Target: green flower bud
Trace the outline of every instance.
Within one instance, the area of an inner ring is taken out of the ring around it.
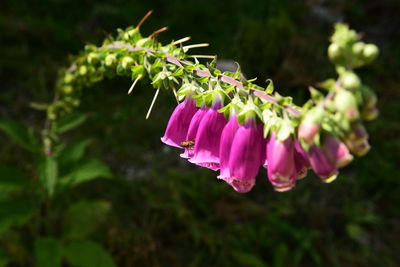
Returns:
[[[379,53],[379,50],[377,46],[373,44],[367,44],[364,49],[363,53],[364,57],[368,62],[373,62],[371,61],[375,60]]]
[[[122,68],[126,70],[127,70],[132,66],[134,61],[131,57],[126,56],[122,59],[121,64]]]
[[[149,47],[151,45],[151,41],[153,41],[149,38],[145,38],[141,39],[136,42],[136,46],[139,47]]]
[[[334,100],[334,104],[337,110],[341,112],[347,119],[352,121],[358,118],[359,118],[359,113],[357,103],[357,101],[354,95],[350,92],[346,90],[338,90],[337,94],[335,96]]]
[[[62,87],[62,92],[66,94],[71,94],[73,91],[73,87],[69,85],[66,85]]]
[[[361,86],[361,82],[358,76],[353,72],[348,71],[346,72],[345,72],[340,75],[340,79],[344,88],[350,90],[356,90]]]
[[[68,83],[67,84],[72,82],[74,78],[74,76],[72,74],[68,73],[66,73],[64,77],[64,83]]]
[[[115,64],[116,62],[116,55],[114,54],[110,54],[106,56],[105,61],[105,65],[107,66],[111,66]]]
[[[79,71],[79,73],[82,77],[83,76],[87,74],[87,67],[83,65],[84,66],[80,66]]]
[[[88,63],[94,65],[98,63],[99,62],[99,58],[98,54],[97,54],[93,52],[91,53],[89,53],[87,59]]]
[[[341,59],[343,56],[343,52],[339,45],[335,43],[331,43],[328,48],[328,54],[329,58],[333,61],[337,61]]]
[[[362,56],[364,51],[365,45],[365,43],[363,42],[355,42],[357,43],[353,44],[352,49],[352,53],[353,51],[354,55],[358,56]]]

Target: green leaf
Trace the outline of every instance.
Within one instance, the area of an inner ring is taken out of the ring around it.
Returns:
[[[245,252],[236,251],[233,255],[235,259],[236,259],[240,266],[246,266],[259,267],[263,267],[267,266],[260,258],[255,255]]]
[[[62,186],[67,186],[72,187],[77,185],[94,179],[100,177],[108,178],[112,175],[110,170],[108,166],[102,162],[95,159],[93,159],[79,166],[74,170],[70,173],[60,179],[59,184]]]
[[[34,151],[38,149],[38,148],[35,137],[34,137],[33,133],[29,131],[27,127],[15,121],[7,119],[0,119],[0,130],[4,131],[13,141],[23,148],[28,150],[30,151]]]
[[[46,156],[44,160],[42,162],[39,168],[39,174],[40,180],[42,183],[48,194],[51,196],[53,195],[55,186],[57,181],[58,171],[58,164],[56,160],[53,156]]]
[[[107,215],[110,210],[111,206],[109,202],[102,200],[96,201],[82,201],[75,203],[69,207],[64,220],[65,236],[68,240],[75,239],[81,239],[87,237],[100,223],[104,221]]]
[[[62,164],[69,163],[73,163],[81,159],[83,156],[88,145],[90,145],[92,141],[92,139],[86,139],[79,142],[71,144],[65,147],[61,152],[58,158],[59,158],[60,165]]]
[[[85,122],[87,118],[87,115],[85,114],[79,114],[75,113],[66,116],[61,119],[60,120],[57,124],[57,132],[60,133],[60,134],[73,129],[77,127]]]
[[[115,262],[110,255],[100,244],[90,241],[81,241],[79,242],[72,242],[66,245],[63,249],[63,254],[66,259],[70,265],[78,267],[87,267],[91,266],[100,267],[112,267],[116,266]]]
[[[23,225],[29,221],[33,215],[37,214],[37,210],[30,205],[31,204],[20,200],[15,200],[10,201],[0,201],[0,235],[6,231],[13,226],[19,226]]]
[[[36,262],[35,266],[40,267],[56,267],[61,266],[60,261],[61,259],[62,247],[61,243],[57,240],[50,237],[46,237],[48,238],[39,238],[35,240],[34,246],[35,258]]]
[[[20,170],[15,168],[3,166],[0,166],[0,195],[4,195],[10,193],[22,190],[23,189],[25,185],[27,185],[29,179],[25,173],[24,173]]]

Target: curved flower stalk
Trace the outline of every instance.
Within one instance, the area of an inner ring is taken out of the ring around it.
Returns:
[[[44,153],[51,156],[53,142],[58,142],[61,121],[79,105],[83,89],[107,77],[111,78],[116,75],[129,77],[133,80],[128,94],[134,91],[135,84],[142,80],[150,80],[156,92],[146,118],[150,115],[151,110],[161,89],[173,91],[179,102],[169,121],[162,142],[185,150],[180,156],[195,164],[215,170],[220,169],[219,176],[239,192],[247,192],[253,187],[260,165],[265,167],[272,186],[278,191],[287,191],[294,187],[297,180],[304,177],[310,168],[326,182],[333,180],[341,167],[349,163],[354,155],[363,156],[370,148],[362,120],[373,120],[379,114],[376,106],[377,98],[371,89],[364,85],[354,70],[370,63],[378,56],[378,49],[375,45],[362,43],[358,34],[343,24],[337,24],[327,53],[335,65],[338,77],[317,84],[320,90],[310,87],[311,99],[301,107],[294,104],[291,97],[286,97],[276,93],[271,79],[265,88],[253,83],[256,79],[246,80],[239,69],[235,72],[222,72],[216,68],[215,56],[203,55],[190,56],[188,50],[209,45],[207,44],[182,45],[191,38],[185,38],[163,45],[156,40],[156,36],[168,28],[162,28],[145,37],[140,32],[143,19],[138,26],[119,31],[117,37],[109,37],[99,46],[87,45],[84,52],[77,56],[70,67],[62,71],[57,84],[55,101],[47,107],[47,120],[43,135]],[[202,64],[198,61],[202,58],[215,58],[210,63]]]

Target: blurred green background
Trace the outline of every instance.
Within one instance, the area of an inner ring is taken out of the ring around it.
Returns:
[[[400,101],[400,15],[400,0],[328,0],[256,0],[208,1],[204,0],[134,1],[65,0],[17,1],[0,1],[0,118],[11,118],[40,131],[45,119],[44,113],[28,107],[30,102],[51,102],[58,69],[69,65],[69,55],[77,54],[86,43],[100,44],[108,33],[115,33],[115,29],[135,25],[148,10],[154,9],[154,13],[141,29],[144,36],[165,25],[170,29],[158,37],[164,43],[192,35],[192,43],[210,42],[211,46],[191,53],[217,54],[219,58],[236,60],[248,78],[257,77],[261,86],[266,78],[272,78],[281,93],[293,95],[300,104],[303,100],[308,86],[335,75],[333,64],[329,63],[326,51],[335,22],[342,21],[363,34],[365,41],[376,43],[382,51],[376,63],[359,71],[363,81],[374,89],[379,97],[380,118],[366,126],[370,134],[371,152],[344,169],[336,181],[327,185],[311,174],[289,193],[275,193],[267,181],[265,172],[261,172],[255,188],[248,194],[239,194],[217,178],[214,172],[193,166],[179,157],[180,151],[164,146],[160,140],[175,103],[173,95],[165,92],[159,98],[149,120],[143,119],[155,90],[148,84],[139,84],[132,95],[126,96],[131,81],[120,78],[103,82],[85,90],[80,111],[89,114],[89,119],[83,126],[62,137],[65,143],[91,138],[92,142],[88,149],[88,156],[99,158],[109,165],[113,174],[113,178],[94,180],[58,195],[50,206],[45,233],[38,228],[38,211],[28,216],[17,214],[17,220],[9,220],[16,208],[4,202],[0,202],[0,264],[7,266],[60,266],[51,262],[58,250],[55,240],[62,240],[70,260],[65,261],[61,255],[61,266],[220,266],[398,266],[400,262]],[[2,166],[16,166],[31,175],[33,158],[0,133],[0,162]],[[35,195],[27,190],[22,196],[35,204]]]

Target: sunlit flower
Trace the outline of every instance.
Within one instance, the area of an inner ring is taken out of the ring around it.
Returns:
[[[164,135],[161,139],[165,144],[176,147],[182,148],[181,143],[185,141],[189,126],[193,117],[197,110],[195,103],[192,97],[189,96],[181,103],[176,107],[172,114],[170,118]]]
[[[297,175],[297,179],[301,179],[305,177],[306,177],[309,167],[310,169],[310,164],[308,160],[306,152],[303,149],[298,141],[295,141],[294,160],[296,173]]]
[[[336,167],[340,168],[345,166],[351,162],[353,158],[345,144],[338,139],[332,136],[327,136],[325,137],[324,144],[324,149],[328,158],[331,162],[335,164]]]
[[[194,115],[190,123],[188,131],[186,137],[184,141],[184,151],[185,152],[180,155],[182,158],[189,158],[193,157],[194,151],[194,145],[197,132],[201,121],[204,116],[207,112],[209,110],[205,107],[201,107]]]
[[[193,157],[188,160],[195,164],[214,170],[219,170],[219,151],[221,135],[223,129],[227,122],[223,114],[218,112],[221,107],[221,101],[216,101],[211,108],[210,107],[203,117],[201,121],[195,138],[194,145],[194,152]]]
[[[331,182],[336,179],[338,172],[336,167],[334,163],[330,161],[324,150],[316,145],[314,145],[309,149],[308,154],[308,158],[311,166],[313,170],[323,181],[328,183]]]
[[[276,138],[276,134],[272,133],[267,143],[266,149],[268,165],[266,166],[269,180],[274,187],[276,191],[287,191],[295,186],[296,178],[296,174],[294,158],[294,142],[291,136],[290,136],[284,140],[280,140]]]
[[[249,118],[242,126],[241,124],[235,134],[230,152],[228,169],[230,177],[225,179],[238,193],[245,193],[251,190],[255,183],[257,174],[262,163],[262,137],[254,119],[255,118]]]
[[[218,178],[225,180],[229,182],[230,175],[229,168],[229,159],[233,140],[237,131],[239,127],[238,120],[237,122],[237,117],[233,112],[230,116],[228,123],[226,124],[222,132],[221,137],[219,152],[220,162],[220,174]]]

